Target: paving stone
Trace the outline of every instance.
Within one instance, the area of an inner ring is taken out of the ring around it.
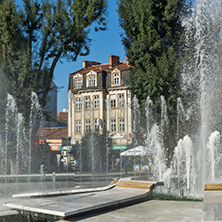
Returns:
[[[204,191],[204,202],[217,203],[222,203],[222,191]]]
[[[204,195],[203,214],[203,221],[222,221],[222,183],[211,183],[209,184],[205,184]]]
[[[181,201],[176,201],[154,200],[147,201],[113,210],[93,214],[79,218],[72,218],[74,219],[69,221],[90,222],[132,222],[190,222],[202,222],[202,212],[203,202]]]

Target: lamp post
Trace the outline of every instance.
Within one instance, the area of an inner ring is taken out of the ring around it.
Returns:
[[[108,135],[108,126],[109,116],[109,112],[111,108],[111,104],[110,99],[106,99],[105,101],[106,107],[106,123],[105,128],[106,144],[106,172],[108,176],[108,166],[109,164],[108,165],[109,159],[109,143],[108,138],[109,140]],[[108,177],[107,178],[108,180]]]
[[[91,122],[91,130],[90,128],[91,134],[91,154],[92,168],[92,172],[93,186],[95,183],[95,160],[94,156],[95,158],[94,142],[94,121],[93,123],[94,116],[94,112],[93,103],[91,99],[90,100],[90,106]]]

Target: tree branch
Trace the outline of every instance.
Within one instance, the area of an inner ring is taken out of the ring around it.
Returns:
[[[42,52],[44,53],[40,54],[41,59],[40,60],[38,72],[37,78],[37,82],[39,82],[41,74],[42,67],[45,57],[46,49],[45,51],[47,44],[47,40],[50,34],[50,30],[52,30],[55,24],[54,23],[50,29],[49,29],[47,33],[43,39],[42,50]]]
[[[63,52],[63,51],[62,47],[58,52],[52,63],[49,73],[47,84],[46,88],[45,89],[42,97],[43,103],[43,108],[46,104],[46,101],[48,93],[50,89],[50,87],[53,77],[55,67],[61,56]]]

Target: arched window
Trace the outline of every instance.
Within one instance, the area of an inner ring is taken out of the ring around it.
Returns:
[[[111,74],[111,86],[120,86],[121,84],[121,75],[119,70],[117,69],[115,69]]]
[[[115,85],[120,83],[119,73],[115,73],[113,74],[114,76],[114,83]]]
[[[91,70],[90,72],[86,74],[86,87],[92,87],[97,86],[97,73]]]

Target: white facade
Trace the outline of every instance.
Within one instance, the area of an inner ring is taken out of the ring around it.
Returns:
[[[126,145],[132,143],[132,116],[131,103],[132,97],[131,92],[127,83],[127,79],[129,76],[129,72],[132,67],[126,62],[119,62],[119,57],[115,56],[110,56],[109,64],[102,64],[95,62],[85,61],[83,68],[76,72],[70,74],[69,84],[68,101],[69,106],[68,115],[68,135],[71,139],[72,144],[80,143],[82,138],[88,133],[93,132],[97,132],[100,134],[106,134],[107,137],[112,138],[114,144]],[[85,64],[95,64],[88,67]]]

